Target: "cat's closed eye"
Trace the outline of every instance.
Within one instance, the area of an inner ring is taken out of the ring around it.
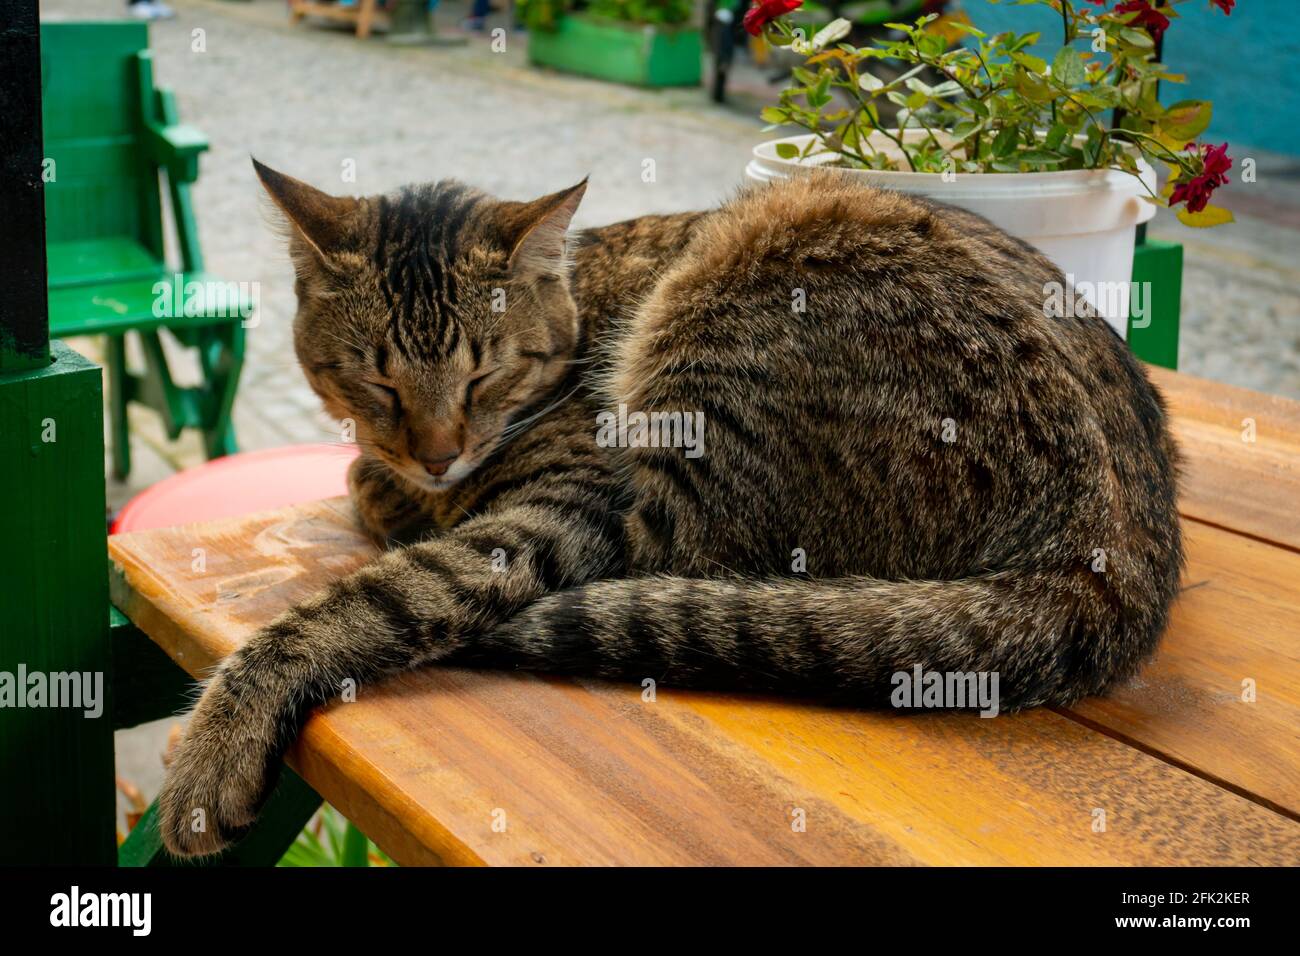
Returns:
[[[501,367],[495,367],[487,370],[478,372],[467,382],[465,390],[465,399],[464,403],[467,410],[471,407],[473,399],[478,389],[494,377],[501,371]]]
[[[399,394],[395,388],[386,384],[366,379],[365,385],[390,411],[395,416],[399,415],[401,406]]]

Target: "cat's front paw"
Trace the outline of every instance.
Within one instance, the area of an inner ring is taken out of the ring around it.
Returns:
[[[411,490],[402,488],[400,481],[386,466],[365,454],[355,458],[349,468],[348,479],[350,497],[359,523],[377,547],[387,549],[401,547],[423,539],[436,530],[434,523],[423,511]]]
[[[225,676],[219,674],[207,688],[177,748],[159,797],[159,832],[167,850],[180,857],[206,856],[220,852],[238,839],[251,824],[273,780],[274,762],[269,758],[267,734],[259,732],[260,721],[230,695]]]

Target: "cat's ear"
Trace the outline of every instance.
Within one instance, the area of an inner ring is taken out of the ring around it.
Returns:
[[[295,231],[318,256],[325,259],[338,250],[348,231],[359,201],[354,198],[332,196],[305,183],[272,169],[254,159],[253,163],[256,173],[271,199],[284,214]]]
[[[562,278],[567,274],[566,235],[571,221],[585,192],[587,182],[586,178],[574,186],[526,204],[514,204],[506,229],[513,244],[508,266],[512,276],[524,278]]]

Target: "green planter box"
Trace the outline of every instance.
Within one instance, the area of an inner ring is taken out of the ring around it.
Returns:
[[[701,38],[699,29],[692,26],[670,27],[632,24],[592,18],[582,14],[572,14],[561,17],[557,31],[530,31],[528,49],[530,62],[566,72],[634,85],[653,87],[699,85],[701,78]]]

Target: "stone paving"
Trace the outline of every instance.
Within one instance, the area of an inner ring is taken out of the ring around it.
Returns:
[[[714,107],[701,90],[640,91],[527,68],[523,34],[507,33],[505,52],[493,52],[488,38],[477,36],[460,48],[398,48],[321,24],[290,25],[280,0],[233,3],[210,0],[172,0],[180,16],[150,28],[157,82],[176,90],[183,119],[207,132],[211,142],[194,195],[208,269],[229,280],[259,283],[261,316],[249,335],[249,354],[235,414],[239,444],[248,449],[336,438],[296,367],[290,343],[292,275],[282,240],[268,224],[249,155],[335,193],[370,193],[408,182],[455,176],[508,198],[530,198],[592,176],[576,225],[591,225],[647,213],[704,207],[717,203],[741,183],[750,148],[763,138],[754,100],[769,89],[757,75],[741,79],[743,108]],[[1300,174],[1292,159],[1259,155],[1259,182],[1234,194],[1240,223],[1210,232],[1189,230],[1162,213],[1150,234],[1186,243],[1181,367],[1195,374],[1300,398],[1300,272],[1296,259],[1300,212]],[[109,481],[110,507],[119,507],[141,488],[203,458],[195,436],[168,444],[151,412],[134,413],[136,468],[128,485]],[[163,724],[120,736],[118,770],[150,796],[156,791]],[[66,19],[118,17],[122,0],[44,0],[43,17]],[[456,0],[439,8],[440,29],[458,22],[466,5]],[[643,176],[646,160],[655,162],[653,182]],[[73,343],[95,356],[95,342]]]

